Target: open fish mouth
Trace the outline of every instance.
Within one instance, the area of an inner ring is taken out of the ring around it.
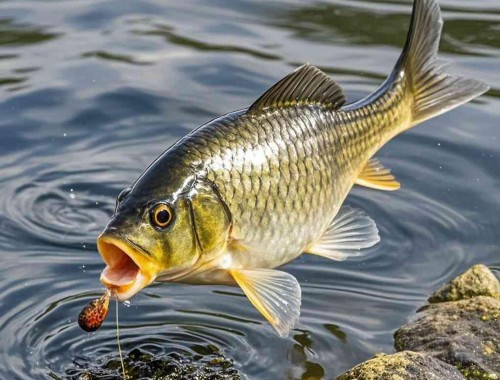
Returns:
[[[120,300],[126,300],[132,297],[143,288],[153,282],[156,277],[156,265],[129,241],[120,237],[109,234],[105,232],[98,237],[97,244],[98,250],[104,262],[107,265],[101,274],[100,280],[108,289],[112,290],[116,297]]]

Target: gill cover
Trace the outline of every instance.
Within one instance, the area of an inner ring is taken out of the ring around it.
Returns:
[[[212,183],[199,181],[194,184],[189,196],[191,201],[192,217],[192,224],[200,250],[203,256],[208,259],[218,255],[224,247],[229,236],[231,221],[229,210],[221,198],[216,188]]]
[[[199,273],[211,268],[210,265],[206,265],[223,253],[229,236],[231,225],[230,213],[214,185],[202,179],[194,179],[186,188],[178,193],[176,199],[172,201],[176,215],[171,227],[163,231],[156,231],[158,240],[163,247],[155,254],[161,264],[161,269],[157,276],[156,281],[182,281],[195,273]]]

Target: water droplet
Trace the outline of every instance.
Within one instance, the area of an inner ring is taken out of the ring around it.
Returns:
[[[67,133],[63,133],[63,136],[66,137],[67,135]]]

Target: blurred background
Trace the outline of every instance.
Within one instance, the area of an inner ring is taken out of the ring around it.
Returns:
[[[103,293],[98,278],[103,265],[97,253],[95,239],[111,215],[117,194],[139,176],[146,166],[174,142],[204,122],[227,112],[247,107],[270,86],[304,62],[319,66],[341,84],[351,102],[371,93],[389,74],[403,47],[411,13],[411,0],[274,1],[186,0],[181,2],[119,0],[25,1],[2,0],[0,10],[0,379],[68,378],[99,369],[103,379],[120,374],[117,369],[103,369],[101,364],[117,358],[114,322],[111,317],[97,333],[87,334],[75,322],[83,305]],[[492,89],[479,99],[395,138],[377,156],[398,177],[403,189],[393,193],[355,188],[346,203],[364,208],[377,223],[383,241],[362,257],[338,263],[306,255],[283,268],[296,276],[304,289],[300,323],[288,338],[281,340],[237,288],[155,284],[133,299],[130,306],[119,305],[124,353],[137,349],[156,355],[176,353],[197,363],[218,354],[231,361],[243,379],[330,379],[378,352],[393,352],[392,335],[423,304],[431,291],[475,263],[487,263],[498,275],[500,268],[499,230],[500,226],[500,3],[496,0],[440,0],[445,22],[440,56],[452,61],[457,72],[485,81]]]

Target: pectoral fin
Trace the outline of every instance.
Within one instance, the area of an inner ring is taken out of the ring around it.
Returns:
[[[400,184],[391,173],[391,171],[383,166],[378,159],[371,159],[357,178],[355,184],[376,189],[390,191],[398,190],[401,186]]]
[[[361,249],[368,248],[374,245],[380,241],[378,230],[375,223],[364,211],[344,206],[340,210],[332,222],[323,235],[320,241],[308,248],[306,252],[339,261],[345,260],[347,257],[359,255]]]
[[[295,277],[287,273],[275,270],[265,269],[246,269],[244,270],[230,270],[231,275],[242,289],[250,301],[273,326],[281,337],[287,336],[299,318],[301,301],[301,288]]]

